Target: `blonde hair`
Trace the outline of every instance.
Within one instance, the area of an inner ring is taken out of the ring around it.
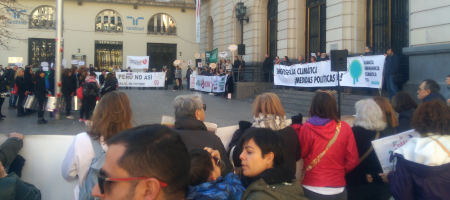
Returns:
[[[285,112],[280,100],[278,96],[274,93],[264,93],[262,94],[257,96],[254,101],[253,106],[253,115],[258,117],[261,112],[264,116],[270,114],[282,117],[285,117]]]
[[[130,105],[129,99],[125,93],[118,91],[114,91],[108,93],[102,97],[95,109],[92,118],[92,125],[88,133],[92,137],[95,139],[99,139],[102,135],[104,142],[118,133],[132,127],[131,123],[132,115],[132,111]]]
[[[398,126],[399,124],[397,116],[395,111],[387,98],[379,96],[376,96],[372,98],[374,99],[374,100],[379,106],[383,112],[384,114],[384,119],[390,127],[394,128]]]
[[[18,68],[15,73],[14,78],[15,79],[19,76],[19,72],[24,72],[24,69],[22,68]]]

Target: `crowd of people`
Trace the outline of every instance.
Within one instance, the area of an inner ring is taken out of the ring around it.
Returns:
[[[175,122],[171,127],[156,124],[132,127],[132,112],[129,99],[125,93],[118,91],[111,91],[102,96],[93,112],[88,130],[75,136],[62,164],[62,176],[68,181],[76,181],[73,197],[77,199],[204,199],[388,199],[445,199],[449,196],[450,178],[450,108],[444,98],[436,92],[435,82],[425,79],[417,92],[421,104],[416,104],[408,93],[400,92],[395,94],[390,102],[389,98],[378,96],[360,100],[355,104],[356,114],[352,125],[340,119],[334,94],[329,91],[318,90],[312,99],[307,119],[303,120],[302,113],[289,120],[278,96],[273,93],[262,93],[255,98],[252,111],[253,121],[241,121],[228,147],[224,146],[220,138],[208,130],[204,122],[206,118],[206,106],[199,95],[179,95],[173,101]],[[392,153],[396,163],[392,172],[384,173],[372,146],[371,141],[413,129],[422,136],[413,138]],[[24,136],[13,134],[0,148],[0,159],[4,168],[0,167],[0,176],[21,180],[12,170],[11,163],[20,158],[17,154]],[[19,190],[28,195],[27,199],[40,199],[40,192],[32,185],[25,183],[11,190]],[[0,177],[0,185],[9,183]],[[298,169],[299,160],[304,164]]]
[[[4,69],[0,67],[0,120],[7,117],[1,113],[1,108],[5,100],[9,95],[9,109],[17,109],[17,117],[23,117],[37,112],[38,119],[37,124],[46,124],[47,122],[44,116],[45,111],[49,111],[49,116],[53,118],[53,110],[46,109],[48,97],[53,97],[58,96],[55,92],[55,69],[50,67],[48,71],[44,71],[41,67],[37,68],[32,66],[19,67],[9,65]],[[65,68],[62,72],[62,78],[61,85],[57,86],[61,88],[61,96],[63,101],[61,110],[65,111],[65,117],[69,119],[74,119],[71,110],[80,110],[79,122],[87,122],[91,117],[97,102],[101,96],[118,88],[118,83],[114,71],[107,75],[105,69],[99,77],[100,83],[97,80],[97,76],[93,67],[89,68],[83,67],[79,67]],[[72,105],[78,105],[74,109]]]

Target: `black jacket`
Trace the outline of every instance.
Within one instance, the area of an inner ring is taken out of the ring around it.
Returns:
[[[65,95],[69,95],[75,92],[77,88],[77,81],[75,75],[69,76],[64,75],[62,78],[62,94]]]
[[[49,87],[48,89],[51,93],[53,96],[55,93],[55,70],[53,69],[51,69],[48,76]]]
[[[190,75],[191,75],[193,70],[190,68],[188,68],[186,72],[186,79],[189,80],[190,79]]]
[[[353,186],[358,186],[366,184],[370,184],[366,180],[366,174],[370,174],[374,179],[374,183],[383,183],[381,179],[378,174],[383,172],[377,157],[374,150],[372,150],[368,157],[365,159],[354,169],[349,173],[346,176],[347,185],[350,187]],[[364,155],[369,149],[372,145],[371,141],[375,139],[376,135],[376,131],[368,130],[359,126],[356,126],[352,128],[356,143],[358,152],[360,157]],[[382,136],[381,132],[379,138],[382,138],[383,134]]]
[[[224,164],[224,168],[222,170],[222,174],[227,174],[233,171],[232,166],[227,156],[226,151],[222,142],[218,136],[213,133],[207,131],[207,129],[203,122],[195,119],[191,119],[185,118],[187,119],[177,119],[175,123],[175,128],[179,133],[189,152],[190,150],[197,149],[202,149],[205,147],[209,147],[217,150],[220,152],[221,158]]]
[[[18,91],[17,95],[24,95],[26,90],[25,82],[24,77],[20,77],[18,76],[15,81],[16,86],[17,85],[18,90],[17,93]]]
[[[24,86],[26,91],[34,92],[34,88],[33,77],[30,73],[31,69],[30,68],[26,68],[28,69],[25,69],[24,74]]]
[[[7,78],[8,83],[11,88],[13,88],[15,83],[14,77],[15,75],[15,71],[12,69],[8,69],[5,71],[5,75]]]
[[[4,93],[8,92],[7,88],[8,82],[7,74],[2,74],[4,75],[0,75],[0,94],[3,93]]]
[[[387,56],[385,60],[384,71],[383,75],[387,78],[388,77],[393,77],[395,83],[398,84],[404,83],[406,81],[404,76],[401,74],[399,62],[399,57],[395,54],[392,56]]]
[[[397,128],[397,130],[399,133],[412,129],[411,124],[411,120],[414,113],[414,109],[410,109],[399,113],[398,122],[399,120],[399,125]]]
[[[423,101],[424,103],[427,102],[431,101],[436,100],[436,99],[441,100],[445,103],[446,103],[446,101],[444,97],[439,93],[435,93],[433,92],[431,93],[424,98]]]
[[[263,63],[263,72],[267,73],[271,71],[272,69],[273,71],[273,63],[271,58],[269,57],[270,58],[265,58],[264,62]]]
[[[34,93],[35,91],[35,96],[38,98],[46,98],[46,97],[48,93],[45,82],[45,78],[37,77],[35,87]]]
[[[101,86],[104,84],[105,81],[105,77],[102,73],[99,77],[99,82]]]

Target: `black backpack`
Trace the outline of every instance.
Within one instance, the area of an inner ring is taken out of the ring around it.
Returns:
[[[89,82],[85,83],[85,84],[83,88],[83,96],[98,96],[99,92],[99,89],[96,82]]]

